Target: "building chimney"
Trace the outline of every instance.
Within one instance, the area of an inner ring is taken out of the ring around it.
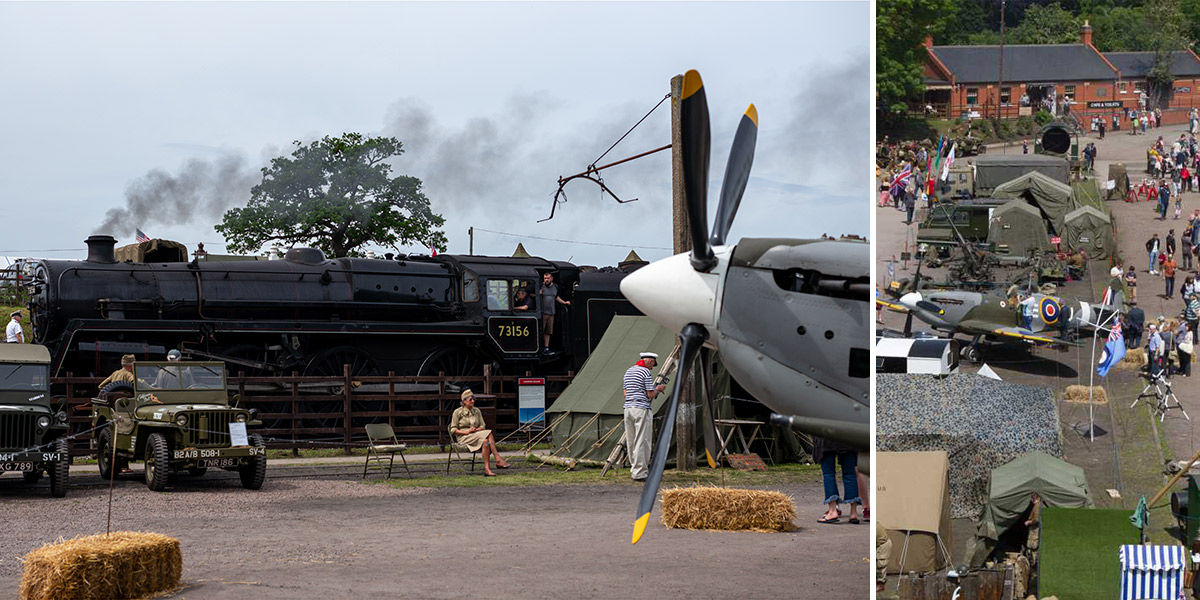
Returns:
[[[924,38],[923,45],[928,49],[932,49],[933,45],[933,38],[931,34],[927,34]]]
[[[88,255],[87,262],[106,264],[112,264],[116,262],[114,250],[116,241],[112,236],[106,235],[94,235],[84,240],[88,247]]]
[[[1092,46],[1092,29],[1087,19],[1081,28],[1081,44],[1088,46]]]

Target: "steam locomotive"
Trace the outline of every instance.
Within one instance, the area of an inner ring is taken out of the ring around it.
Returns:
[[[327,259],[319,249],[290,249],[280,261],[169,261],[118,262],[111,236],[91,236],[86,260],[39,260],[35,266],[29,305],[34,341],[50,348],[54,375],[103,376],[116,369],[122,354],[135,354],[139,359],[161,360],[167,350],[177,347],[196,358],[225,360],[231,373],[341,375],[345,364],[351,365],[352,375],[479,375],[487,363],[498,373],[555,375],[578,370],[615,315],[641,314],[620,294],[619,281],[638,264],[592,272],[567,262],[541,259],[452,255]],[[561,298],[572,301],[570,308],[559,305],[549,348],[544,348],[539,304],[534,311],[515,310],[514,295],[522,287],[534,296],[545,272],[554,276]]]

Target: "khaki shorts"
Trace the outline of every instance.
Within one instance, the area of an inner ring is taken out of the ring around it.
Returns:
[[[543,333],[547,335],[554,333],[554,323],[556,315],[552,314],[543,314],[542,317]]]

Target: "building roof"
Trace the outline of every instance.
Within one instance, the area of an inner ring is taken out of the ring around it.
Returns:
[[[1116,79],[1116,73],[1092,47],[1081,44],[1058,44],[1054,45],[1004,45],[1003,80],[1015,82],[1053,82]],[[957,83],[988,83],[996,81],[1000,64],[1000,46],[934,46],[931,51],[954,75]]]
[[[1145,78],[1153,64],[1155,52],[1146,52],[1109,52],[1103,54],[1121,73],[1124,78]],[[1185,51],[1178,51],[1173,53],[1173,61],[1171,73],[1178,77],[1185,77],[1200,76],[1200,62],[1192,53]]]

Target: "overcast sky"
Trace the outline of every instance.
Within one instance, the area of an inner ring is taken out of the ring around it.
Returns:
[[[639,201],[619,205],[588,181],[571,182],[553,220],[547,222],[559,177],[583,171],[668,93],[670,77],[695,67],[703,76],[713,128],[710,210],[714,209],[733,132],[748,103],[756,103],[760,126],[753,172],[730,238],[869,233],[869,2],[438,3],[32,3],[0,2],[0,198],[5,209],[0,255],[83,258],[84,238],[103,229],[128,244],[135,229],[221,253],[225,240],[211,228],[227,208],[244,206],[268,159],[291,152],[291,143],[350,132],[394,136],[406,146],[393,172],[420,177],[435,211],[445,216],[450,253],[468,252],[468,228],[475,227],[475,253],[508,256],[520,241],[531,254],[583,264],[614,265],[632,249],[648,260],[671,254],[669,151],[605,170],[604,181],[619,196]],[[669,144],[670,104],[665,103],[600,162],[606,163]],[[400,251],[429,252],[416,245]]]

